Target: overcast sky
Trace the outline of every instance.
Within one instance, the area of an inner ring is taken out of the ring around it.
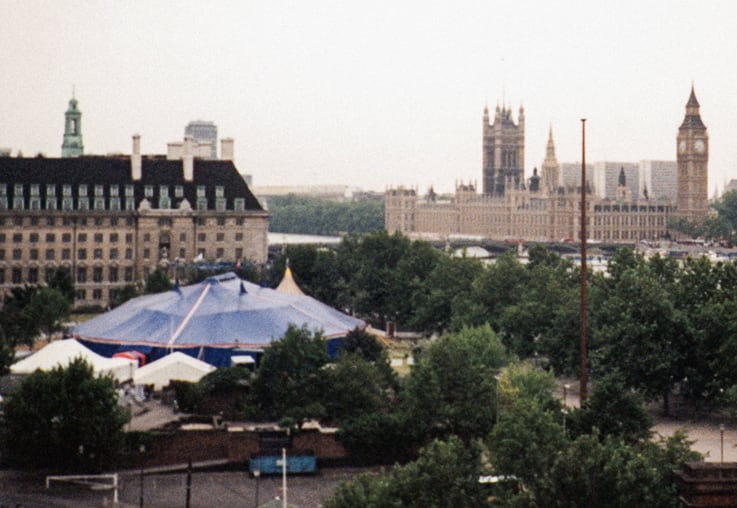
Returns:
[[[342,184],[377,190],[400,185],[451,191],[456,180],[481,180],[481,132],[483,107],[504,103],[516,111],[524,104],[526,116],[526,176],[542,164],[550,124],[560,162],[581,161],[581,117],[587,117],[587,161],[675,160],[677,133],[693,81],[710,137],[709,192],[737,174],[737,1],[720,1],[404,1],[154,1],[66,1],[0,0],[0,146],[32,155],[60,156],[64,114],[74,86],[81,111],[85,153],[131,152],[131,134],[141,133],[143,153],[165,153],[167,142],[182,139],[186,123],[197,118],[216,122],[221,137],[234,137],[238,170],[253,175],[255,185]]]

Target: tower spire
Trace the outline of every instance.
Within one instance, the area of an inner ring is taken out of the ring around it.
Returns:
[[[78,108],[78,101],[76,100],[74,86],[73,89],[73,96],[69,101],[68,108],[65,114],[65,127],[62,148],[62,158],[77,157],[83,155],[84,151],[81,130],[81,112]]]

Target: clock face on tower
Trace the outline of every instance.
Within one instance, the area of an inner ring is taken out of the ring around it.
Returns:
[[[684,153],[686,149],[686,142],[685,140],[681,140],[678,147],[679,151],[679,153]]]
[[[705,149],[705,145],[704,141],[699,139],[695,141],[694,145],[694,149],[699,153],[703,153]]]

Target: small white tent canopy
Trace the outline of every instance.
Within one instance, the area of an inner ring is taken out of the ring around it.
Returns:
[[[215,370],[215,367],[207,363],[180,352],[173,352],[136,370],[133,377],[134,384],[139,386],[146,385],[153,385],[155,390],[161,390],[173,380],[177,380],[191,382],[197,382],[207,374]]]
[[[67,339],[52,342],[37,352],[10,366],[11,373],[18,374],[31,374],[37,370],[48,371],[58,366],[66,367],[76,358],[81,357],[92,366],[94,372],[99,375],[111,374],[116,381],[123,382],[131,379],[137,367],[137,361],[121,358],[107,358],[97,354],[84,346],[74,339]]]

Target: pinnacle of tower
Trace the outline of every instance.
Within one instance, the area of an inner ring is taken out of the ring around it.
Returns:
[[[699,108],[700,105],[695,95],[694,84],[692,83],[691,91],[689,99],[687,103],[687,107],[692,107]]]
[[[489,113],[488,104],[489,103],[485,104],[484,111],[484,116],[488,116]]]
[[[626,185],[626,178],[625,174],[624,169],[625,168],[621,167],[620,172],[618,179],[618,183],[620,187],[625,187]]]
[[[693,82],[689,99],[686,105],[686,114],[682,123],[680,129],[694,128],[695,129],[704,129],[706,128],[701,119],[700,114],[700,106],[695,94]]]
[[[550,125],[549,130],[549,136],[546,149],[546,158],[555,159],[555,147],[553,138],[552,125]]]

